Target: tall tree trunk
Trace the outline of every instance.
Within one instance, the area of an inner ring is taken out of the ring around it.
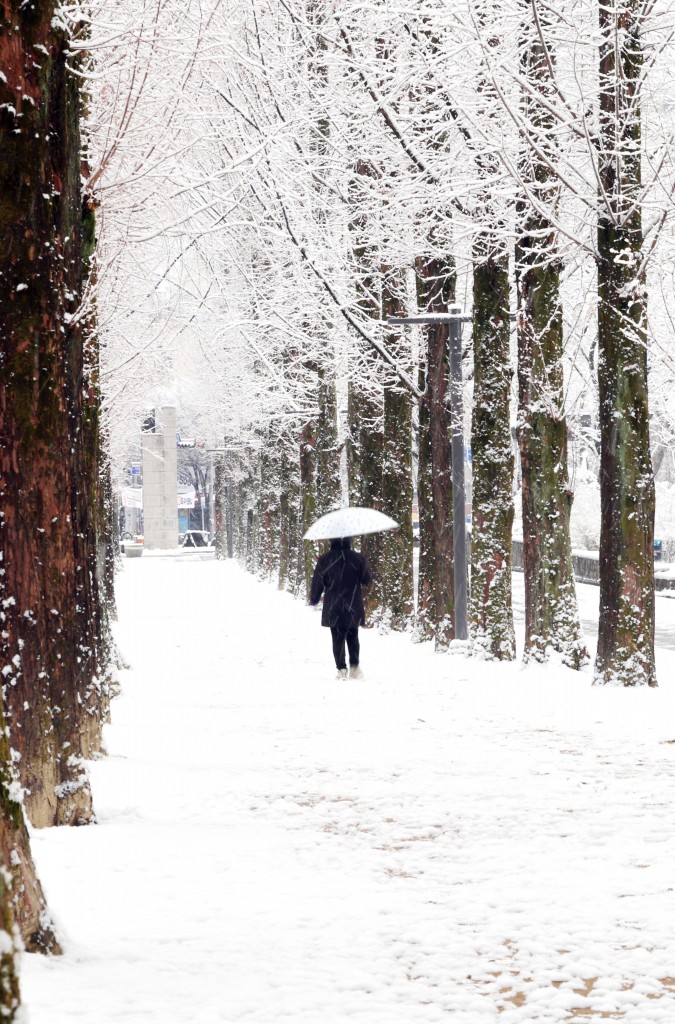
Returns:
[[[278,441],[267,434],[265,438],[265,444],[260,456],[259,524],[258,553],[258,571],[264,579],[271,579],[277,574],[280,540],[280,456],[278,450]]]
[[[77,316],[92,231],[93,208],[81,197],[79,128],[80,100],[78,78],[66,69],[69,42],[55,15],[55,2],[21,3],[7,0],[0,14],[0,219],[0,420],[4,566],[3,663],[13,668],[5,678],[7,711],[12,745],[20,755],[19,770],[33,824],[84,823],[92,818],[91,794],[81,758],[99,747],[100,718],[108,702],[101,639],[103,615],[99,588],[95,527],[97,476],[97,394],[86,374],[84,326]]]
[[[4,919],[9,912],[19,929],[24,945],[29,952],[46,952],[54,954],[61,952],[45,901],[44,895],[36,874],[31,852],[30,841],[21,801],[21,791],[15,777],[4,715],[0,706],[0,863],[1,867],[0,912]],[[4,969],[0,960],[0,973]],[[2,1006],[2,995],[0,995],[0,1009]],[[9,897],[10,907],[5,906]],[[0,985],[0,993],[5,990]]]
[[[360,369],[353,373],[349,382],[348,411],[349,432],[347,447],[350,504],[378,509],[382,506],[383,426],[383,399],[378,377],[379,364],[372,348],[359,353]],[[381,312],[380,259],[372,244],[372,229],[369,219],[372,183],[376,176],[375,168],[367,160],[358,160],[350,191],[353,212],[350,227],[353,239],[353,252],[357,301],[362,314],[379,323]],[[383,545],[381,533],[360,537],[360,547],[371,568],[373,580],[365,599],[367,621],[372,623],[380,619],[383,611]]]
[[[236,531],[237,545],[237,557],[243,567],[250,572],[256,572],[256,534],[257,530],[255,509],[256,505],[257,481],[254,471],[249,464],[243,477],[237,487],[237,520],[238,526]]]
[[[559,187],[549,161],[543,157],[555,144],[553,115],[524,89],[522,100],[523,111],[536,136],[537,148],[529,148],[521,160],[521,178],[531,193],[517,204],[516,274],[518,297],[518,438],[521,461],[525,597],[525,640],[524,659],[547,660],[551,651],[559,654],[566,665],[578,669],[589,660],[582,638],[576,595],[570,534],[572,497],[568,469],[568,431],[564,412],[563,323],[560,289],[561,264],[552,222],[538,211],[555,208]],[[547,57],[527,2],[524,6],[524,28],[521,46],[521,71],[536,95],[553,100],[551,77]],[[551,16],[542,11],[540,26]]]
[[[316,431],[314,421],[308,421],[302,428],[300,443],[300,480],[301,502],[301,530],[303,535],[317,517],[316,447]],[[300,575],[301,581],[304,585],[304,593],[309,594],[311,580],[317,557],[316,545],[303,541],[299,561],[302,571]]]
[[[318,410],[317,415],[303,425],[300,442],[299,511],[297,550],[298,571],[295,591],[304,594],[308,593],[314,568],[321,546],[303,541],[302,536],[317,518],[341,505],[340,456],[337,426],[337,401],[334,371],[331,365],[327,368],[313,362],[305,364],[307,371],[316,376],[316,388],[314,394]],[[330,337],[331,325],[327,323],[322,325]]]
[[[511,581],[514,457],[510,432],[510,384],[512,375],[509,340],[509,292],[508,259],[499,249],[497,239],[489,232],[477,236],[474,249],[473,326],[474,366],[474,397],[472,429],[473,507],[471,593],[469,613],[472,644],[476,653],[488,658],[511,660],[515,657],[515,641],[512,610]]]
[[[399,522],[399,529],[382,535],[383,550],[382,569],[385,615],[389,627],[395,630],[406,630],[414,624],[414,588],[412,516],[413,494],[412,463],[412,401],[410,393],[397,379],[387,383],[384,388],[382,502],[382,511]],[[405,285],[402,273],[392,273],[383,267],[382,318],[386,321],[388,316],[402,316],[404,312],[402,299]],[[413,372],[409,342],[396,333],[389,336],[387,343],[389,349],[408,373]]]
[[[214,519],[215,541],[215,558],[221,560],[227,558],[227,526],[226,522],[227,508],[227,476],[224,455],[216,455],[214,465]]]
[[[419,537],[419,550],[416,610],[416,629],[420,640],[433,640],[435,633],[435,550],[433,530],[433,516],[431,482],[431,444],[429,424],[429,403],[423,400],[418,403],[418,460],[417,483]],[[419,389],[424,394],[426,390],[427,370],[427,354],[423,350],[420,354],[418,380]]]
[[[338,439],[337,398],[334,368],[330,366],[326,368],[319,367],[317,371],[318,379],[318,405],[319,411],[316,423],[316,470],[317,492],[317,515],[321,515],[340,507],[342,502],[340,471],[340,447]]]
[[[297,448],[293,438],[283,438],[280,447],[280,530],[279,553],[279,576],[278,583],[279,589],[294,591],[296,583],[298,532],[298,518],[297,511],[299,499],[299,464]]]
[[[643,239],[641,208],[641,71],[643,63],[641,13],[643,5],[637,0],[618,0],[613,4],[599,5],[600,49],[599,170],[602,191],[598,233],[598,375],[600,410],[601,458],[600,612],[595,682],[627,685],[656,685],[654,654],[654,592],[653,549],[655,492],[650,453],[647,371],[647,298],[641,262]]]
[[[288,587],[290,560],[289,541],[290,543],[289,524],[290,512],[288,488],[282,484],[279,496],[279,538],[278,561],[278,589],[285,591]]]
[[[379,388],[364,381],[351,380],[349,390],[349,429],[348,456],[351,505],[382,510],[382,477],[384,432],[383,425],[384,403]],[[360,548],[367,560],[372,571],[373,581],[364,599],[367,619],[371,624],[380,620],[384,611],[384,547],[382,534],[371,534],[360,537]],[[374,357],[367,355],[370,362],[374,362]]]
[[[432,633],[438,650],[445,650],[454,637],[454,567],[450,427],[448,409],[448,323],[426,324],[425,331],[426,341],[424,393],[420,409],[418,494],[420,524],[420,553],[418,599],[418,627],[422,636]],[[417,279],[418,301],[424,311],[430,313],[447,313],[449,304],[454,300],[455,282],[454,266],[448,261],[434,256],[417,260]]]
[[[2,937],[2,948],[0,952],[0,1018],[4,1021],[14,1022],[24,1018],[20,1011],[20,994],[18,976],[18,958],[20,954],[20,945],[17,941],[17,925],[21,924],[17,917],[17,909],[21,910],[24,897],[20,897],[17,886],[21,884],[21,868],[16,866],[19,859],[27,851],[30,859],[30,851],[26,833],[25,842],[16,843],[17,834],[26,832],[21,805],[9,798],[7,786],[11,777],[9,761],[9,749],[3,715],[2,720],[3,737],[0,743],[2,747],[0,769],[2,788],[0,795],[2,810],[0,817],[0,933]],[[32,860],[30,875],[26,880],[33,885]],[[33,952],[39,947],[27,937]],[[52,952],[60,952],[54,941]],[[17,896],[21,902],[17,908]],[[18,844],[21,848],[21,854],[17,848]]]
[[[300,548],[303,543],[302,537],[300,507],[301,503],[299,465],[297,447],[293,445],[296,460],[290,464],[290,476],[288,488],[288,569],[286,583],[286,589],[296,596],[301,592],[301,583],[299,573]]]

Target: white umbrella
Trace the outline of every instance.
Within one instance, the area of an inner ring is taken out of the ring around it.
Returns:
[[[304,540],[313,541],[356,536],[385,531],[398,528],[399,524],[388,516],[374,509],[358,507],[345,507],[326,514],[316,521],[308,530],[304,536]]]

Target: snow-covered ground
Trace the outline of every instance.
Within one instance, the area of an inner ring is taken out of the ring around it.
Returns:
[[[119,644],[130,665],[106,735],[110,756],[91,766],[99,826],[34,832],[34,853],[66,951],[62,958],[23,957],[22,985],[32,1024],[272,1024],[410,1024],[619,1020],[642,1024],[675,1020],[675,653],[659,652],[660,689],[632,691],[591,688],[589,673],[477,663],[439,654],[402,636],[362,635],[363,681],[335,682],[328,641],[317,613],[225,562],[172,558],[127,560],[119,582]],[[673,616],[675,602],[662,601],[658,613]],[[597,588],[585,588],[583,602],[597,602]]]

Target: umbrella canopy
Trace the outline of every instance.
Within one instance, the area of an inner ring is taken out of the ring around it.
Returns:
[[[384,531],[398,528],[399,524],[391,518],[374,509],[358,507],[345,507],[326,514],[316,521],[308,530],[304,536],[304,540],[313,541],[356,536]]]

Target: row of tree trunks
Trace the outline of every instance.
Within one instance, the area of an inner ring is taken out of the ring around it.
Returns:
[[[341,505],[340,454],[337,436],[337,405],[335,379],[324,372],[316,372],[314,394],[317,412],[299,429],[273,435],[270,430],[262,436],[259,453],[250,453],[248,459],[226,455],[216,460],[215,511],[217,557],[225,557],[229,503],[231,510],[233,553],[247,569],[267,579],[274,579],[280,588],[299,595],[307,594],[317,556],[320,550],[319,546],[302,541],[304,533],[319,516]]]

